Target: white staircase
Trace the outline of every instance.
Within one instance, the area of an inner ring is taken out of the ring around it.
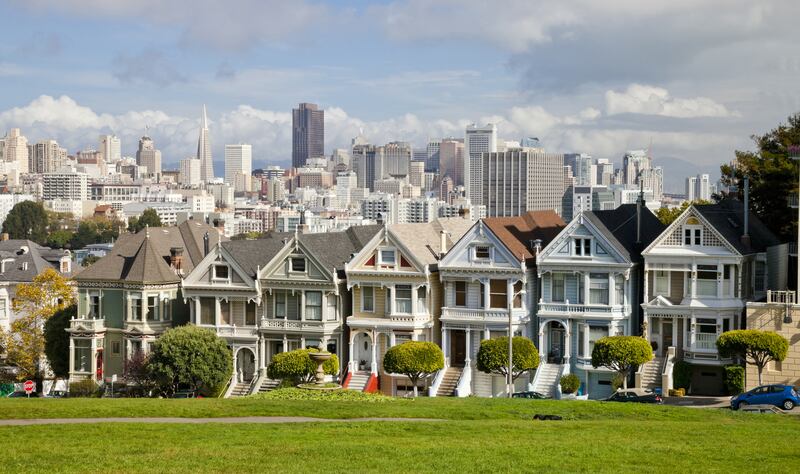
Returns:
[[[563,365],[550,363],[541,363],[537,370],[535,382],[533,390],[542,394],[548,397],[555,398],[557,389],[559,382],[558,378]]]
[[[662,384],[662,375],[665,359],[662,357],[654,357],[653,359],[645,364],[642,369],[640,382],[641,388],[652,390],[656,388],[661,388]]]
[[[250,394],[249,392],[250,390],[251,382],[239,382],[241,383],[236,383],[230,394],[230,398],[246,396]]]
[[[273,390],[279,386],[281,382],[280,380],[273,380],[265,377],[261,384],[256,391],[256,393],[264,393]]]
[[[365,389],[370,377],[370,372],[353,372],[350,378],[347,388],[348,390],[361,391]]]
[[[437,390],[436,396],[439,397],[453,396],[455,389],[458,384],[463,368],[459,367],[447,367],[445,371],[443,378]]]

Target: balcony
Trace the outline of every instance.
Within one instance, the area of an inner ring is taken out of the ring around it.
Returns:
[[[106,328],[104,319],[86,319],[74,318],[70,320],[70,332],[103,332]]]
[[[500,308],[488,309],[456,308],[443,307],[441,319],[455,321],[482,322],[508,322],[508,313],[506,309],[498,309]],[[525,310],[517,308],[512,311],[512,315],[514,320],[518,321],[525,318],[526,314]]]
[[[285,318],[272,319],[262,318],[259,328],[265,330],[270,331],[323,331],[326,322],[320,321],[298,320],[285,319]],[[336,321],[332,321],[332,323],[336,323]]]
[[[695,346],[694,346],[696,350],[713,351],[717,351],[716,342],[717,338],[717,334],[707,333],[696,333]]]
[[[541,301],[539,304],[539,312],[542,313],[580,314],[589,313],[605,315],[609,315],[616,309],[618,312],[622,307],[603,305],[579,304],[551,302],[547,303]]]
[[[251,337],[258,338],[258,328],[255,326],[245,326],[241,327],[235,326],[220,326],[216,328],[218,336],[223,337]]]

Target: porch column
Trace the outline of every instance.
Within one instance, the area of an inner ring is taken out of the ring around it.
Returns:
[[[389,336],[390,338],[390,346],[393,347],[396,345],[396,336],[394,331],[392,331]]]
[[[486,279],[481,283],[483,283],[484,301],[484,310],[489,310],[490,308],[490,280]]]
[[[221,305],[220,298],[216,297],[218,298],[215,298],[215,323],[216,327],[221,325]]]
[[[471,361],[471,330],[469,326],[465,330],[465,367],[470,367]]]
[[[570,341],[571,337],[571,330],[569,320],[566,323],[564,350],[564,365],[565,363],[568,367],[570,363],[570,357],[571,345]]]
[[[300,315],[300,319],[301,321],[305,321],[305,291],[301,291],[300,294],[300,307],[299,311]]]
[[[672,338],[673,344],[676,348],[677,347],[678,337],[677,335],[678,331],[678,320],[673,318],[672,321]]]
[[[419,339],[419,335],[414,331],[413,333],[412,331],[411,337],[412,341],[418,341]]]
[[[724,266],[722,263],[718,263],[717,266],[717,298],[722,298],[723,292],[723,276]]]
[[[288,339],[286,334],[284,334],[283,337],[283,348],[282,352],[288,352]]]
[[[304,349],[306,348],[306,340],[304,336],[301,336],[301,348]]]
[[[242,381],[242,375],[239,371],[238,366],[238,352],[239,352],[235,347],[233,350],[233,365],[235,377],[236,382],[239,383]]]
[[[690,292],[691,298],[696,298],[697,268],[697,264],[693,261],[691,268],[691,283],[690,287],[691,291]]]
[[[544,330],[545,326],[540,325],[538,335],[538,348],[540,356],[540,363],[546,363],[546,354],[544,336]]]
[[[358,366],[354,352],[354,342],[355,336],[351,333],[349,343],[349,359],[348,364],[350,372],[355,372]]]
[[[195,297],[193,306],[194,310],[194,324],[199,324],[201,320],[201,308],[200,299],[199,297]]]
[[[693,315],[690,320],[689,337],[690,347],[693,351],[695,349],[696,339],[696,317]]]
[[[261,336],[259,344],[260,349],[259,352],[259,369],[263,372],[266,368],[266,339]]]
[[[735,289],[735,283],[738,276],[738,265],[730,265],[729,282],[729,296],[732,298],[736,296]],[[736,277],[734,274],[735,271]]]
[[[489,328],[484,328],[484,339],[490,339],[490,332]]]
[[[378,368],[377,359],[377,350],[378,338],[378,334],[373,328],[372,335],[372,342],[371,353],[372,357],[371,370],[372,373],[377,375],[377,366]]]
[[[70,335],[69,346],[69,365],[70,379],[75,370],[74,363],[74,355],[75,349],[74,340],[72,336],[73,335]]]
[[[650,273],[648,269],[645,269],[644,273],[643,290],[643,301],[640,303],[647,303],[649,300],[649,273]]]
[[[97,347],[96,345],[97,341],[97,337],[92,337],[91,340],[91,378],[96,381],[97,363]]]

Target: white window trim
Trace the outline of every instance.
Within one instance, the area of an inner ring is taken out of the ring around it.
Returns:
[[[231,272],[232,270],[230,266],[224,263],[215,262],[212,266],[212,281],[218,281],[229,282],[231,277]],[[228,271],[228,277],[217,277],[217,268],[222,266],[227,267]]]
[[[295,256],[289,256],[288,261],[288,270],[290,273],[301,274],[306,274],[308,270],[308,259],[303,255],[299,255]],[[293,264],[294,259],[304,259],[304,270],[295,270]]]
[[[494,252],[493,246],[486,244],[476,244],[471,247],[471,257],[472,261],[477,262],[489,262],[493,260]],[[478,247],[486,247],[488,251],[488,257],[477,257],[477,251]]]
[[[375,313],[376,294],[375,287],[371,286],[362,286],[360,293],[361,312]],[[364,303],[365,299],[365,293],[363,289],[370,288],[372,292],[372,309],[370,310],[365,309]]]
[[[396,248],[391,247],[378,248],[377,262],[378,266],[391,266],[396,267],[398,264],[398,253]],[[390,251],[394,253],[394,262],[383,262],[383,251]]]
[[[573,237],[572,236],[570,254],[574,257],[586,258],[590,258],[594,255],[593,250],[594,243],[592,237],[582,237],[577,236]],[[584,248],[583,241],[581,244],[581,253],[576,253],[575,246],[575,240],[589,240],[589,255],[582,253]]]
[[[686,224],[682,225],[683,233],[681,241],[683,246],[702,246],[704,229],[702,225],[690,224]],[[685,240],[686,236],[686,231],[687,229],[691,230],[691,244],[686,244]],[[700,244],[695,244],[695,231],[699,230]]]
[[[659,295],[669,297],[671,293],[671,272],[668,270],[654,270],[653,275],[653,295],[655,296]],[[666,292],[657,291],[658,288],[656,284],[658,276],[658,271],[662,271],[666,273],[667,287]]]

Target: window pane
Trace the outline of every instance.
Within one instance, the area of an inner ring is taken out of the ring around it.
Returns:
[[[322,319],[322,299],[321,292],[306,292],[305,295],[306,310],[305,314],[305,318],[309,320],[317,320],[317,321]]]
[[[522,282],[519,281],[514,284],[513,288],[514,292],[514,305],[512,305],[516,308],[521,308],[522,306],[522,293],[521,295],[522,287]]]
[[[555,302],[565,302],[565,282],[563,273],[553,273],[552,276],[552,300]]]
[[[374,287],[362,287],[362,311],[374,311]]]
[[[455,281],[455,305],[460,307],[466,306],[467,296],[467,286],[466,282],[462,281]]]
[[[256,304],[253,302],[247,302],[246,305],[246,309],[245,324],[251,326],[256,325]]]
[[[426,295],[426,291],[424,287],[419,287],[417,291],[417,311],[420,313],[427,313]]]
[[[477,259],[489,259],[490,257],[489,253],[490,255],[489,247],[485,246],[477,246],[475,249],[475,255]]]
[[[286,293],[282,292],[275,292],[275,305],[276,303],[275,312],[275,318],[286,318]]]
[[[508,303],[507,296],[507,284],[506,280],[490,280],[490,308],[506,308]]]
[[[412,303],[411,299],[412,291],[410,285],[397,285],[395,288],[396,293],[395,302],[395,308],[396,312],[401,313],[411,313],[412,309]]]
[[[158,301],[157,297],[153,296],[148,296],[148,306],[147,321],[159,321],[158,314]]]
[[[211,325],[215,324],[215,320],[216,304],[214,298],[200,298],[201,305],[200,324]]]
[[[230,313],[231,315],[230,306],[230,302],[220,301],[221,323],[225,325],[230,325]]]
[[[306,263],[304,258],[290,258],[290,266],[291,266],[290,270],[296,272],[305,272],[306,268]]]
[[[381,250],[381,263],[388,264],[394,264],[395,262],[395,254],[394,250]]]

